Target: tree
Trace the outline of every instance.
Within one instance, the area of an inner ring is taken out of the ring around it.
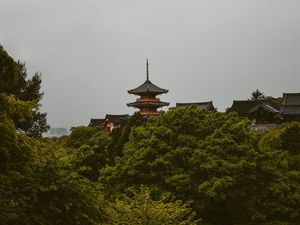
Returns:
[[[89,140],[98,132],[101,131],[103,131],[103,128],[99,127],[89,127],[81,126],[79,127],[75,127],[71,128],[71,134],[67,137],[65,141],[66,147],[76,148],[80,148],[80,146],[87,144],[88,144]]]
[[[291,122],[283,125],[275,129],[270,131],[263,136],[259,142],[259,148],[263,154],[259,160],[261,164],[260,173],[263,177],[259,181],[257,191],[257,196],[261,196],[260,200],[264,207],[253,206],[260,210],[256,210],[258,217],[267,224],[285,224],[292,225],[299,224],[300,220],[300,213],[299,209],[300,201],[300,185],[300,168],[299,164],[300,158],[300,153],[299,149],[300,143],[299,139],[300,129],[300,122]]]
[[[0,211],[1,223],[6,224],[21,224],[19,225],[36,224],[50,225],[59,224],[86,224],[91,225],[98,224],[106,220],[106,215],[104,211],[105,203],[98,185],[81,176],[73,170],[72,159],[72,154],[64,149],[57,148],[53,146],[49,146],[49,142],[45,145],[29,139],[32,157],[23,166],[5,171],[0,173],[0,192],[1,196],[0,203]]]
[[[9,95],[13,95],[17,98],[23,101],[31,101],[36,103],[32,107],[33,115],[30,119],[23,121],[14,120],[16,128],[23,131],[29,135],[35,137],[41,137],[42,133],[46,132],[50,127],[47,125],[46,116],[48,114],[40,112],[41,103],[40,102],[42,98],[43,94],[40,90],[41,86],[41,74],[37,72],[30,79],[26,78],[28,77],[26,69],[25,64],[19,62],[15,62],[12,57],[10,57],[6,51],[0,45],[0,92]]]
[[[29,158],[29,146],[25,143],[27,142],[23,143],[25,137],[21,134],[17,134],[14,122],[14,120],[23,121],[30,120],[33,116],[31,111],[33,102],[28,102],[21,101],[17,99],[13,96],[8,96],[4,94],[0,93],[0,160],[1,164],[0,168],[4,170],[12,168],[18,167],[19,163],[23,163],[25,159]]]
[[[122,156],[123,155],[123,151],[124,145],[128,142],[131,131],[133,127],[137,127],[142,125],[145,124],[147,120],[138,112],[133,114],[126,125],[120,129],[114,129],[112,132],[112,144],[110,154],[110,160],[113,164],[114,162],[114,158],[118,156]]]
[[[122,199],[118,199],[112,203],[108,210],[109,219],[107,225],[163,225],[191,225],[202,224],[200,220],[195,218],[195,214],[192,210],[188,205],[184,204],[180,201],[169,201],[166,199],[153,200],[150,194],[151,194],[149,188],[142,187],[139,192],[132,192],[133,197],[131,198],[125,195]]]
[[[262,92],[257,89],[253,92],[252,92],[251,96],[251,100],[261,101],[265,100],[265,96],[263,92]]]
[[[91,224],[89,225],[100,224],[107,219],[104,210],[105,202],[100,191],[99,185],[78,174],[74,169],[73,163],[75,154],[69,149],[64,149],[59,146],[55,146],[49,142],[45,142],[29,137],[22,132],[17,132],[15,127],[14,120],[22,121],[30,119],[33,113],[31,109],[35,102],[22,101],[13,96],[8,96],[0,92],[0,203],[0,212],[1,224],[16,224],[20,225],[37,224],[49,225],[60,224]]]
[[[262,92],[257,89],[253,92],[252,91],[251,97],[250,99],[252,100],[266,102],[270,104],[275,107],[275,108],[280,109],[283,100],[282,97],[275,97],[269,96],[265,96],[263,92]]]
[[[287,175],[286,162],[293,162],[283,155],[281,151],[270,148],[267,152],[256,144],[260,137],[249,129],[250,120],[241,120],[234,114],[226,114],[215,112],[210,114],[193,107],[185,109],[173,109],[145,125],[133,128],[127,144],[125,144],[123,157],[116,157],[116,164],[102,169],[100,179],[103,183],[108,196],[115,195],[125,192],[128,188],[134,188],[144,185],[148,186],[156,197],[170,192],[177,199],[190,202],[194,211],[202,217],[204,223],[215,225],[225,225],[229,224],[237,225],[272,224],[285,224],[294,225],[297,218],[297,191],[291,193],[293,204],[283,204],[288,188],[295,189],[297,173]],[[284,182],[290,183],[284,186]]]
[[[145,123],[146,120],[139,114],[135,113],[130,119],[125,127],[121,128],[116,128],[110,133],[106,132],[103,128],[99,127],[80,127],[72,128],[72,133],[66,138],[65,142],[65,146],[77,149],[74,164],[77,171],[82,175],[93,181],[97,181],[99,177],[99,170],[108,165],[115,165],[115,157],[122,156],[124,144],[128,142],[129,137],[132,127],[135,127]]]
[[[107,167],[102,170],[103,175],[101,179],[107,186],[108,193],[123,192],[126,188],[142,185],[148,185],[156,193],[170,192],[178,199],[193,202],[193,206],[197,213],[203,216],[203,219],[213,224],[233,224],[232,215],[232,210],[240,209],[235,212],[236,220],[245,217],[244,222],[247,218],[241,209],[244,202],[240,201],[246,190],[240,190],[240,184],[250,181],[244,173],[253,170],[253,161],[255,157],[254,145],[256,140],[254,135],[247,129],[248,122],[240,120],[232,114],[222,114],[217,112],[209,114],[194,107],[184,109],[173,109],[146,125],[133,128],[129,140],[124,149],[124,156],[116,159],[116,166]],[[241,204],[229,204],[235,201]],[[226,203],[228,208],[222,207]],[[214,221],[217,217],[220,221]]]
[[[74,164],[76,170],[80,174],[86,177],[92,181],[97,181],[99,177],[99,170],[109,164],[111,160],[111,155],[110,157],[112,139],[108,132],[104,131],[99,131],[92,136],[89,140],[87,144],[83,145],[78,149],[74,150],[75,154],[73,165]]]

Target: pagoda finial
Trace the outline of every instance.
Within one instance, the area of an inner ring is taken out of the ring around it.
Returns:
[[[146,79],[149,80],[149,72],[148,63],[148,59],[146,59]]]

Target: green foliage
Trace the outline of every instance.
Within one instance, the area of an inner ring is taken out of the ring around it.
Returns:
[[[88,144],[89,141],[92,137],[94,135],[99,131],[104,130],[100,127],[91,127],[79,126],[81,127],[77,127],[71,128],[71,134],[67,137],[66,144],[67,147],[78,148],[83,145]]]
[[[73,128],[70,136],[55,140],[47,139],[35,139],[28,136],[29,132],[19,125],[35,120],[39,88],[35,85],[28,88],[35,99],[28,97],[23,101],[20,96],[27,92],[17,90],[28,81],[19,79],[17,70],[14,66],[5,68],[5,76],[0,78],[12,83],[13,89],[1,83],[0,104],[0,224],[16,224],[20,225],[39,224],[43,225],[66,224],[103,224],[107,225],[120,224],[170,224],[251,225],[261,224],[272,225],[300,225],[300,150],[300,123],[296,122],[285,124],[261,136],[249,131],[249,120],[239,120],[235,114],[214,112],[209,114],[195,107],[183,109],[173,109],[157,118],[146,121],[139,113],[133,116],[126,127],[108,133],[102,128],[83,127]],[[9,81],[12,76],[6,76],[9,69],[14,72],[14,81]],[[40,129],[37,125],[37,137]]]
[[[18,224],[22,225],[37,224],[49,225],[56,224],[98,224],[105,220],[104,203],[98,184],[94,183],[77,173],[74,169],[74,153],[65,149],[54,146],[49,142],[42,143],[35,139],[30,138],[22,132],[16,132],[14,119],[22,120],[32,117],[32,112],[31,107],[32,102],[25,101],[21,101],[12,96],[7,96],[0,93],[0,158],[1,162],[0,167],[0,212],[1,224]]]
[[[18,119],[16,120],[22,121],[32,117],[32,113],[31,109],[32,105],[32,102],[25,102],[18,100],[13,96],[7,96],[1,93],[0,94],[0,164],[0,168],[4,170],[16,167],[19,163],[23,163],[24,159],[28,158],[29,150],[29,146],[26,146],[26,141],[23,141],[24,135],[16,133],[15,126],[13,119]]]
[[[265,99],[265,97],[264,93],[260,91],[257,89],[256,90],[252,92],[251,96],[251,100],[255,100],[260,101]]]
[[[127,189],[147,185],[158,196],[164,193],[171,193],[178,199],[191,202],[194,210],[202,217],[204,222],[217,225],[238,224],[242,225],[249,224],[297,224],[298,216],[298,199],[299,193],[296,185],[298,181],[298,172],[292,172],[288,176],[286,165],[294,160],[285,156],[284,152],[271,148],[267,151],[257,145],[258,136],[249,130],[249,120],[240,120],[233,114],[212,113],[208,114],[196,108],[191,107],[186,109],[173,109],[145,125],[133,128],[128,141],[124,148],[124,153],[122,157],[117,157],[115,165],[106,167],[102,169],[100,181],[104,183],[105,189],[108,195],[116,195],[123,192]],[[293,128],[292,132],[296,136],[286,135],[290,146],[298,146],[297,132]],[[289,195],[292,203],[284,204],[283,199]],[[280,139],[285,140],[286,136],[282,135]],[[289,187],[292,191],[290,195],[288,193]]]
[[[47,131],[49,128],[46,121],[46,113],[42,113],[39,111],[40,105],[41,107],[40,101],[42,98],[43,94],[40,90],[41,86],[41,77],[40,73],[36,73],[28,80],[25,65],[19,62],[15,62],[0,45],[0,93],[7,95],[12,95],[19,99],[23,101],[28,101],[36,103],[32,107],[33,114],[31,118],[27,118],[26,120],[20,120],[14,117],[14,121],[16,128],[21,130],[25,132],[29,135],[35,137],[41,137],[42,133]]]
[[[0,175],[1,182],[0,190],[1,194],[0,209],[0,216],[3,224],[98,224],[106,218],[105,214],[102,208],[104,208],[104,201],[100,193],[99,187],[85,178],[77,174],[72,168],[70,153],[67,154],[65,149],[61,149],[34,142],[30,144],[33,156],[26,166],[9,171]],[[36,149],[32,149],[34,145]]]
[[[80,174],[86,177],[92,181],[97,181],[99,177],[99,170],[107,164],[114,160],[111,156],[112,149],[113,137],[101,127],[81,127],[72,128],[72,133],[61,142],[63,146],[74,149],[75,156],[73,162],[74,169]]]
[[[135,127],[140,126],[146,123],[146,119],[139,113],[134,113],[131,117],[128,122],[123,128],[119,129],[114,129],[112,132],[112,139],[113,137],[112,144],[110,154],[111,161],[112,163],[114,162],[114,158],[118,156],[122,156],[123,155],[123,151],[124,145],[128,142],[131,131],[132,128]]]
[[[281,106],[283,101],[282,97],[275,97],[269,96],[265,96],[263,92],[262,92],[257,89],[251,94],[251,100],[253,100],[267,102],[278,109],[280,109]],[[279,116],[280,121],[283,119]]]
[[[77,148],[74,164],[77,171],[89,179],[93,181],[97,181],[99,177],[99,170],[107,165],[115,165],[115,157],[122,156],[124,144],[128,142],[129,137],[132,127],[138,126],[145,123],[145,119],[139,114],[134,114],[131,118],[128,123],[125,127],[121,129],[119,128],[113,129],[112,133],[108,133],[101,127],[80,127],[72,128],[72,133],[66,138],[65,142],[65,146],[71,148]]]
[[[240,208],[240,206],[232,205],[227,210],[222,207],[220,200],[227,202],[238,200],[246,190],[242,190],[240,194],[233,195],[234,189],[239,189],[242,183],[248,182],[247,178],[239,176],[246,172],[254,170],[255,166],[253,162],[255,155],[254,145],[256,141],[255,137],[247,128],[248,122],[239,120],[235,116],[218,113],[208,114],[196,108],[173,109],[156,120],[144,126],[140,126],[132,130],[130,138],[124,149],[124,157],[117,159],[115,167],[107,167],[102,171],[104,175],[101,180],[108,185],[107,189],[113,192],[121,191],[128,187],[144,184],[152,187],[160,192],[172,192],[178,199],[193,201],[195,207],[199,207],[198,211],[202,215],[202,207],[206,210],[212,208],[213,204],[220,206],[219,213],[215,211],[213,218],[218,217],[227,223],[226,217],[231,216],[229,212]],[[213,212],[206,212],[207,215]]]
[[[267,187],[266,189],[261,190],[256,194],[262,196],[263,202],[265,208],[263,209],[265,214],[264,218],[266,221],[271,220],[279,224],[299,224],[300,220],[300,212],[299,208],[300,202],[300,154],[299,148],[300,144],[300,122],[294,122],[285,124],[280,127],[269,132],[262,137],[259,143],[259,146],[265,157],[261,159],[262,163],[261,172],[263,176],[259,185]]]
[[[131,198],[125,195],[122,199],[118,199],[112,203],[108,210],[109,219],[107,225],[149,225],[147,224],[156,225],[192,225],[201,224],[199,219],[195,219],[195,213],[193,213],[191,208],[184,204],[180,201],[168,201],[167,199],[153,200],[150,194],[151,194],[149,188],[142,187],[139,193],[134,192],[132,193],[133,197]]]
[[[112,139],[107,132],[103,131],[99,131],[92,136],[89,140],[87,144],[83,145],[77,150],[75,150],[75,158],[74,165],[77,171],[89,179],[93,181],[97,181],[99,177],[99,170],[103,167],[110,162],[110,150]]]

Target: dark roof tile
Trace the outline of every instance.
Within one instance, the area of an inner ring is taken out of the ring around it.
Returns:
[[[237,100],[233,101],[233,104],[229,110],[231,112],[236,112],[240,115],[246,115],[254,112],[260,108],[262,107],[265,110],[269,112],[275,113],[279,113],[279,111],[273,106],[267,102],[264,102],[252,100],[240,100],[236,101]]]
[[[176,103],[176,107],[179,108],[183,108],[191,106],[196,106],[207,111],[210,111],[214,109],[214,107],[212,101],[207,101],[209,102],[202,102],[186,103]]]
[[[143,108],[148,106],[152,106],[159,107],[167,106],[170,104],[166,102],[156,101],[149,101],[147,102],[139,102],[129,103],[126,105],[130,107]]]
[[[105,119],[115,124],[121,124],[119,125],[126,124],[129,118],[129,115],[127,114],[106,114],[106,115]]]
[[[260,108],[262,108],[266,111],[273,113],[280,113],[280,111],[274,107],[272,106],[268,103],[264,102],[261,102],[259,103],[248,112],[251,113],[252,113],[256,111]]]
[[[96,126],[101,126],[105,120],[106,119],[94,119],[93,117],[90,121],[89,125],[87,125],[93,127]]]
[[[283,96],[283,105],[300,105],[300,93],[284,93]]]
[[[249,113],[250,110],[255,107],[258,103],[257,101],[249,100],[234,100],[232,105],[230,109],[228,110],[231,112],[237,112],[239,114],[245,114]]]
[[[300,93],[284,93],[283,96],[283,103],[282,108],[281,110],[282,114],[287,115],[300,115]]]
[[[149,93],[160,94],[167,93],[168,91],[167,89],[163,89],[153,84],[150,80],[146,80],[143,84],[138,87],[134,89],[129,90],[128,93],[133,94],[137,94],[137,95],[145,93]]]

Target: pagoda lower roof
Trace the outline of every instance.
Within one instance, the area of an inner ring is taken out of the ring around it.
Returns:
[[[128,90],[128,93],[131,94],[135,94],[137,95],[147,93],[161,94],[166,93],[169,91],[166,89],[161,88],[153,84],[150,80],[146,80],[143,84],[134,89]]]
[[[128,103],[127,106],[132,107],[138,108],[153,107],[157,108],[165,106],[168,106],[169,104],[168,102],[154,101],[156,102],[150,101],[146,101],[144,102],[138,102]]]

